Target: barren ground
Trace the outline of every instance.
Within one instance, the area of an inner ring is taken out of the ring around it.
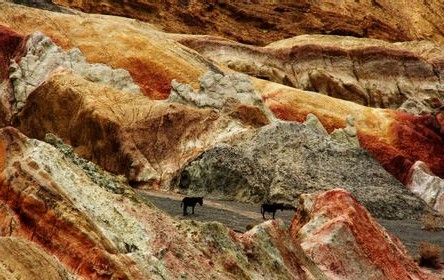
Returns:
[[[152,191],[141,191],[140,193],[160,209],[179,220],[186,219],[191,219],[199,221],[218,221],[239,232],[245,232],[248,225],[252,225],[260,223],[264,221],[260,212],[260,205],[255,205],[236,202],[205,199],[203,206],[196,205],[194,215],[190,214],[186,216],[182,215],[182,208],[179,206],[183,196],[175,194]],[[388,231],[398,237],[410,251],[411,256],[415,258],[418,254],[419,244],[423,241],[439,245],[444,248],[444,231],[433,232],[422,230],[420,221],[411,220],[386,220],[378,219],[379,223],[385,227]],[[289,224],[294,215],[294,211],[287,210],[283,211],[277,210],[275,217],[277,219],[281,219],[287,224]],[[271,218],[270,214],[266,212],[266,218]],[[188,213],[191,213],[191,208],[188,208]],[[442,252],[442,258],[444,261],[444,252]]]

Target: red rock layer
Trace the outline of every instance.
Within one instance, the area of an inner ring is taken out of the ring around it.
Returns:
[[[389,134],[385,135],[389,140],[384,139],[384,134],[377,136],[364,133],[359,133],[359,137],[361,145],[372,153],[379,162],[391,173],[402,182],[406,185],[409,175],[409,171],[413,164],[419,160],[425,162],[428,167],[439,177],[444,178],[444,127],[440,123],[437,116],[428,114],[426,115],[412,115],[401,112],[398,112],[390,127]],[[443,114],[438,112],[438,116]]]
[[[197,223],[193,221],[177,221],[157,209],[127,187],[120,185],[123,194],[117,194],[92,182],[79,166],[70,161],[50,145],[27,138],[15,129],[9,127],[0,130],[0,249],[4,248],[5,236],[10,236],[33,244],[26,252],[36,251],[32,247],[39,247],[39,252],[32,254],[29,258],[43,256],[45,260],[39,260],[46,274],[55,274],[54,268],[65,269],[77,277],[88,279],[179,279],[185,277],[193,279],[256,279],[259,274],[263,280],[280,274],[286,279],[315,279],[309,275],[322,275],[321,271],[307,258],[301,249],[292,239],[283,223],[273,222],[262,225],[246,234],[238,234],[219,223]],[[3,275],[3,266],[22,253],[12,249],[14,242],[6,247],[13,252],[13,258],[0,255],[0,279]],[[30,265],[24,268],[15,266],[23,270],[19,275],[30,275],[34,266]],[[50,255],[56,256],[50,263],[45,261]],[[107,182],[117,183],[108,177]],[[28,263],[28,258],[22,258],[24,263]],[[54,276],[47,279],[59,279]]]
[[[9,78],[9,72],[8,68],[10,60],[13,56],[17,48],[23,40],[23,36],[17,33],[11,29],[7,27],[0,25],[0,82],[8,78]]]
[[[53,183],[45,171],[39,169],[39,164],[22,158],[22,163],[15,162],[14,167],[8,166],[13,160],[22,157],[21,153],[28,148],[26,143],[27,138],[15,129],[9,127],[1,130],[0,135],[0,204],[10,215],[14,222],[8,232],[2,231],[8,235],[23,237],[40,245],[54,255],[72,271],[81,276],[97,279],[108,279],[112,277],[119,279],[126,279],[130,278],[132,262],[121,258],[120,263],[114,260],[113,254],[118,251],[111,244],[106,242],[98,228],[92,224],[88,217],[71,203],[67,203],[66,199],[60,191],[60,187]],[[24,169],[24,165],[31,170],[37,174],[33,174]],[[137,272],[132,276],[137,278]]]
[[[341,189],[335,189],[321,194],[303,195],[296,215],[292,222],[290,229],[293,238],[301,242],[302,248],[327,275],[334,279],[357,279],[365,274],[367,279],[430,279],[422,273],[400,241],[386,232],[357,201],[351,194]]]

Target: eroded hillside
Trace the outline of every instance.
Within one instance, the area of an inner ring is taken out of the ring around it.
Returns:
[[[34,4],[47,10],[0,2],[0,124],[0,247],[12,257],[0,258],[0,278],[15,279],[46,277],[53,279],[274,279],[355,279],[364,271],[369,279],[440,279],[438,275],[419,268],[400,241],[379,225],[374,218],[419,220],[423,214],[442,215],[444,192],[444,130],[442,70],[441,23],[436,20],[442,8],[438,2],[416,3],[396,17],[391,12],[401,5],[382,1],[362,2],[360,6],[351,1],[309,3],[284,1],[239,1],[122,2],[70,1],[69,6],[90,12],[124,15],[130,18],[84,13],[54,6],[69,3],[38,1]],[[259,204],[267,200],[283,202],[298,210],[289,229],[279,220],[262,223],[243,233],[235,232],[222,224],[176,220],[145,200],[133,188],[176,192]],[[283,38],[307,32],[377,38],[382,40],[353,38],[335,35],[306,35],[278,41]],[[196,35],[199,27],[203,33],[234,38],[238,43],[221,37]],[[412,39],[427,39],[431,41],[392,43]],[[432,9],[426,22],[423,15]]]

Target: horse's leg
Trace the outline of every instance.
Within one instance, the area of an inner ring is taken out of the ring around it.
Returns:
[[[194,214],[194,210],[195,206],[194,204],[192,207],[192,214]]]
[[[273,214],[273,219],[275,219],[275,213],[276,211],[274,209]]]
[[[187,207],[184,203],[183,210],[183,216],[186,216],[187,214]]]

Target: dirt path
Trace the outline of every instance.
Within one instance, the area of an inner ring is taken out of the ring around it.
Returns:
[[[196,206],[194,215],[183,216],[180,205],[183,195],[152,191],[140,191],[140,193],[149,201],[165,212],[179,220],[188,219],[192,219],[200,221],[218,221],[239,232],[245,232],[248,225],[253,225],[264,221],[260,212],[260,206],[230,201],[225,201],[205,199],[203,206],[197,205]],[[383,220],[379,219],[378,222],[386,228],[390,232],[399,238],[408,249],[413,257],[417,256],[419,246],[422,241],[426,241],[444,247],[444,232],[431,232],[422,230],[420,222],[412,220]],[[283,220],[288,226],[294,215],[293,211],[286,210],[285,212],[277,211],[275,218]],[[271,214],[267,213],[265,218],[271,218]],[[442,257],[444,260],[444,252],[442,252]],[[191,209],[187,210],[190,214]]]

